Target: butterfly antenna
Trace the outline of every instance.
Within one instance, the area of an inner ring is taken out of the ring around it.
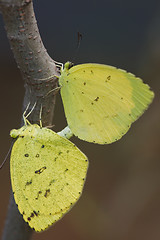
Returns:
[[[1,170],[4,165],[11,151],[14,141],[13,139],[12,142],[8,152],[5,158],[0,166],[0,168]]]
[[[79,32],[77,32],[77,51],[79,49],[81,41],[82,41],[82,34]]]
[[[40,124],[40,128],[44,127],[42,125],[42,103],[41,105],[39,118]]]
[[[77,41],[76,48],[71,59],[72,59],[72,62],[75,62],[76,57],[77,59],[77,54],[79,50],[82,39],[82,35],[78,30],[77,35]]]

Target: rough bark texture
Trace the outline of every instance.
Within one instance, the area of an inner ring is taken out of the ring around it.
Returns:
[[[0,10],[3,16],[5,27],[12,51],[13,51],[14,57],[21,72],[25,87],[25,93],[23,107],[23,112],[29,102],[30,104],[30,110],[35,102],[37,102],[35,109],[29,117],[29,121],[33,123],[39,122],[40,110],[42,104],[42,120],[43,126],[47,126],[52,125],[52,121],[53,117],[56,91],[52,91],[50,94],[46,94],[51,90],[54,89],[57,85],[56,77],[50,78],[49,77],[54,75],[58,75],[57,69],[53,60],[49,56],[46,51],[42,42],[37,25],[34,13],[32,1],[30,0],[0,0]],[[18,210],[13,197],[12,192],[11,194],[10,200],[6,222],[2,239],[5,240],[11,240],[15,239],[18,240],[23,239],[23,240],[31,238],[32,231],[24,221]]]

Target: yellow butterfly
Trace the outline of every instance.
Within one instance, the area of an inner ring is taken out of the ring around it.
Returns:
[[[88,161],[86,156],[71,142],[49,129],[41,127],[35,124],[31,125],[27,120],[27,124],[17,130],[13,129],[10,134],[12,138],[17,138],[12,148],[10,166],[12,188],[13,190],[15,201],[21,214],[22,214],[25,221],[28,222],[29,226],[37,231],[42,231],[63,217],[79,199],[81,195],[85,181],[88,165]]]
[[[73,134],[83,140],[101,144],[107,144],[118,140],[128,131],[132,123],[140,117],[152,101],[154,94],[150,89],[148,85],[143,83],[141,79],[136,77],[132,74],[120,69],[111,66],[100,64],[82,64],[72,67],[68,61],[62,70],[59,79],[60,90],[68,125]]]

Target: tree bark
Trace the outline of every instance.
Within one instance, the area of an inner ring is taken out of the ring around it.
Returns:
[[[0,0],[0,10],[3,16],[5,27],[12,51],[13,51],[14,57],[21,72],[22,77],[24,81],[25,91],[23,106],[23,112],[28,104],[29,102],[30,104],[29,108],[31,109],[36,101],[37,102],[35,109],[29,117],[29,121],[32,123],[37,123],[40,119],[40,108],[42,104],[42,120],[43,126],[47,126],[52,125],[53,116],[54,112],[55,100],[56,91],[52,91],[49,95],[48,93],[53,89],[57,87],[57,77],[50,78],[48,77],[54,76],[58,76],[58,71],[54,62],[50,57],[47,52],[42,42],[37,25],[33,8],[32,0]],[[15,205],[13,194],[11,193],[7,217],[2,239],[5,240],[22,240],[20,239],[26,240],[30,238],[33,232],[30,227],[26,224],[18,210],[16,203]],[[22,123],[23,126],[23,120]]]

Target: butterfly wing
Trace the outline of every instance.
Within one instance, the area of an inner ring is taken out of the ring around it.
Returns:
[[[147,84],[144,84],[140,78],[136,78],[133,74],[125,72],[126,71],[114,67],[100,64],[80,64],[69,69],[65,68],[62,72],[59,81],[61,88],[61,94],[65,112],[68,124],[72,132],[81,139],[84,140],[101,144],[111,143],[121,138],[128,130],[133,122],[140,117],[151,102],[154,95]]]
[[[11,155],[11,179],[14,196],[20,212],[23,216],[24,220],[29,223],[30,227],[35,229],[37,231],[45,230],[49,226],[54,223],[70,210],[72,206],[76,203],[80,196],[84,185],[88,166],[88,161],[86,157],[76,146],[66,139],[63,138],[49,129],[43,128],[38,131],[36,136],[27,130],[23,132],[23,136],[20,136],[14,144]]]

